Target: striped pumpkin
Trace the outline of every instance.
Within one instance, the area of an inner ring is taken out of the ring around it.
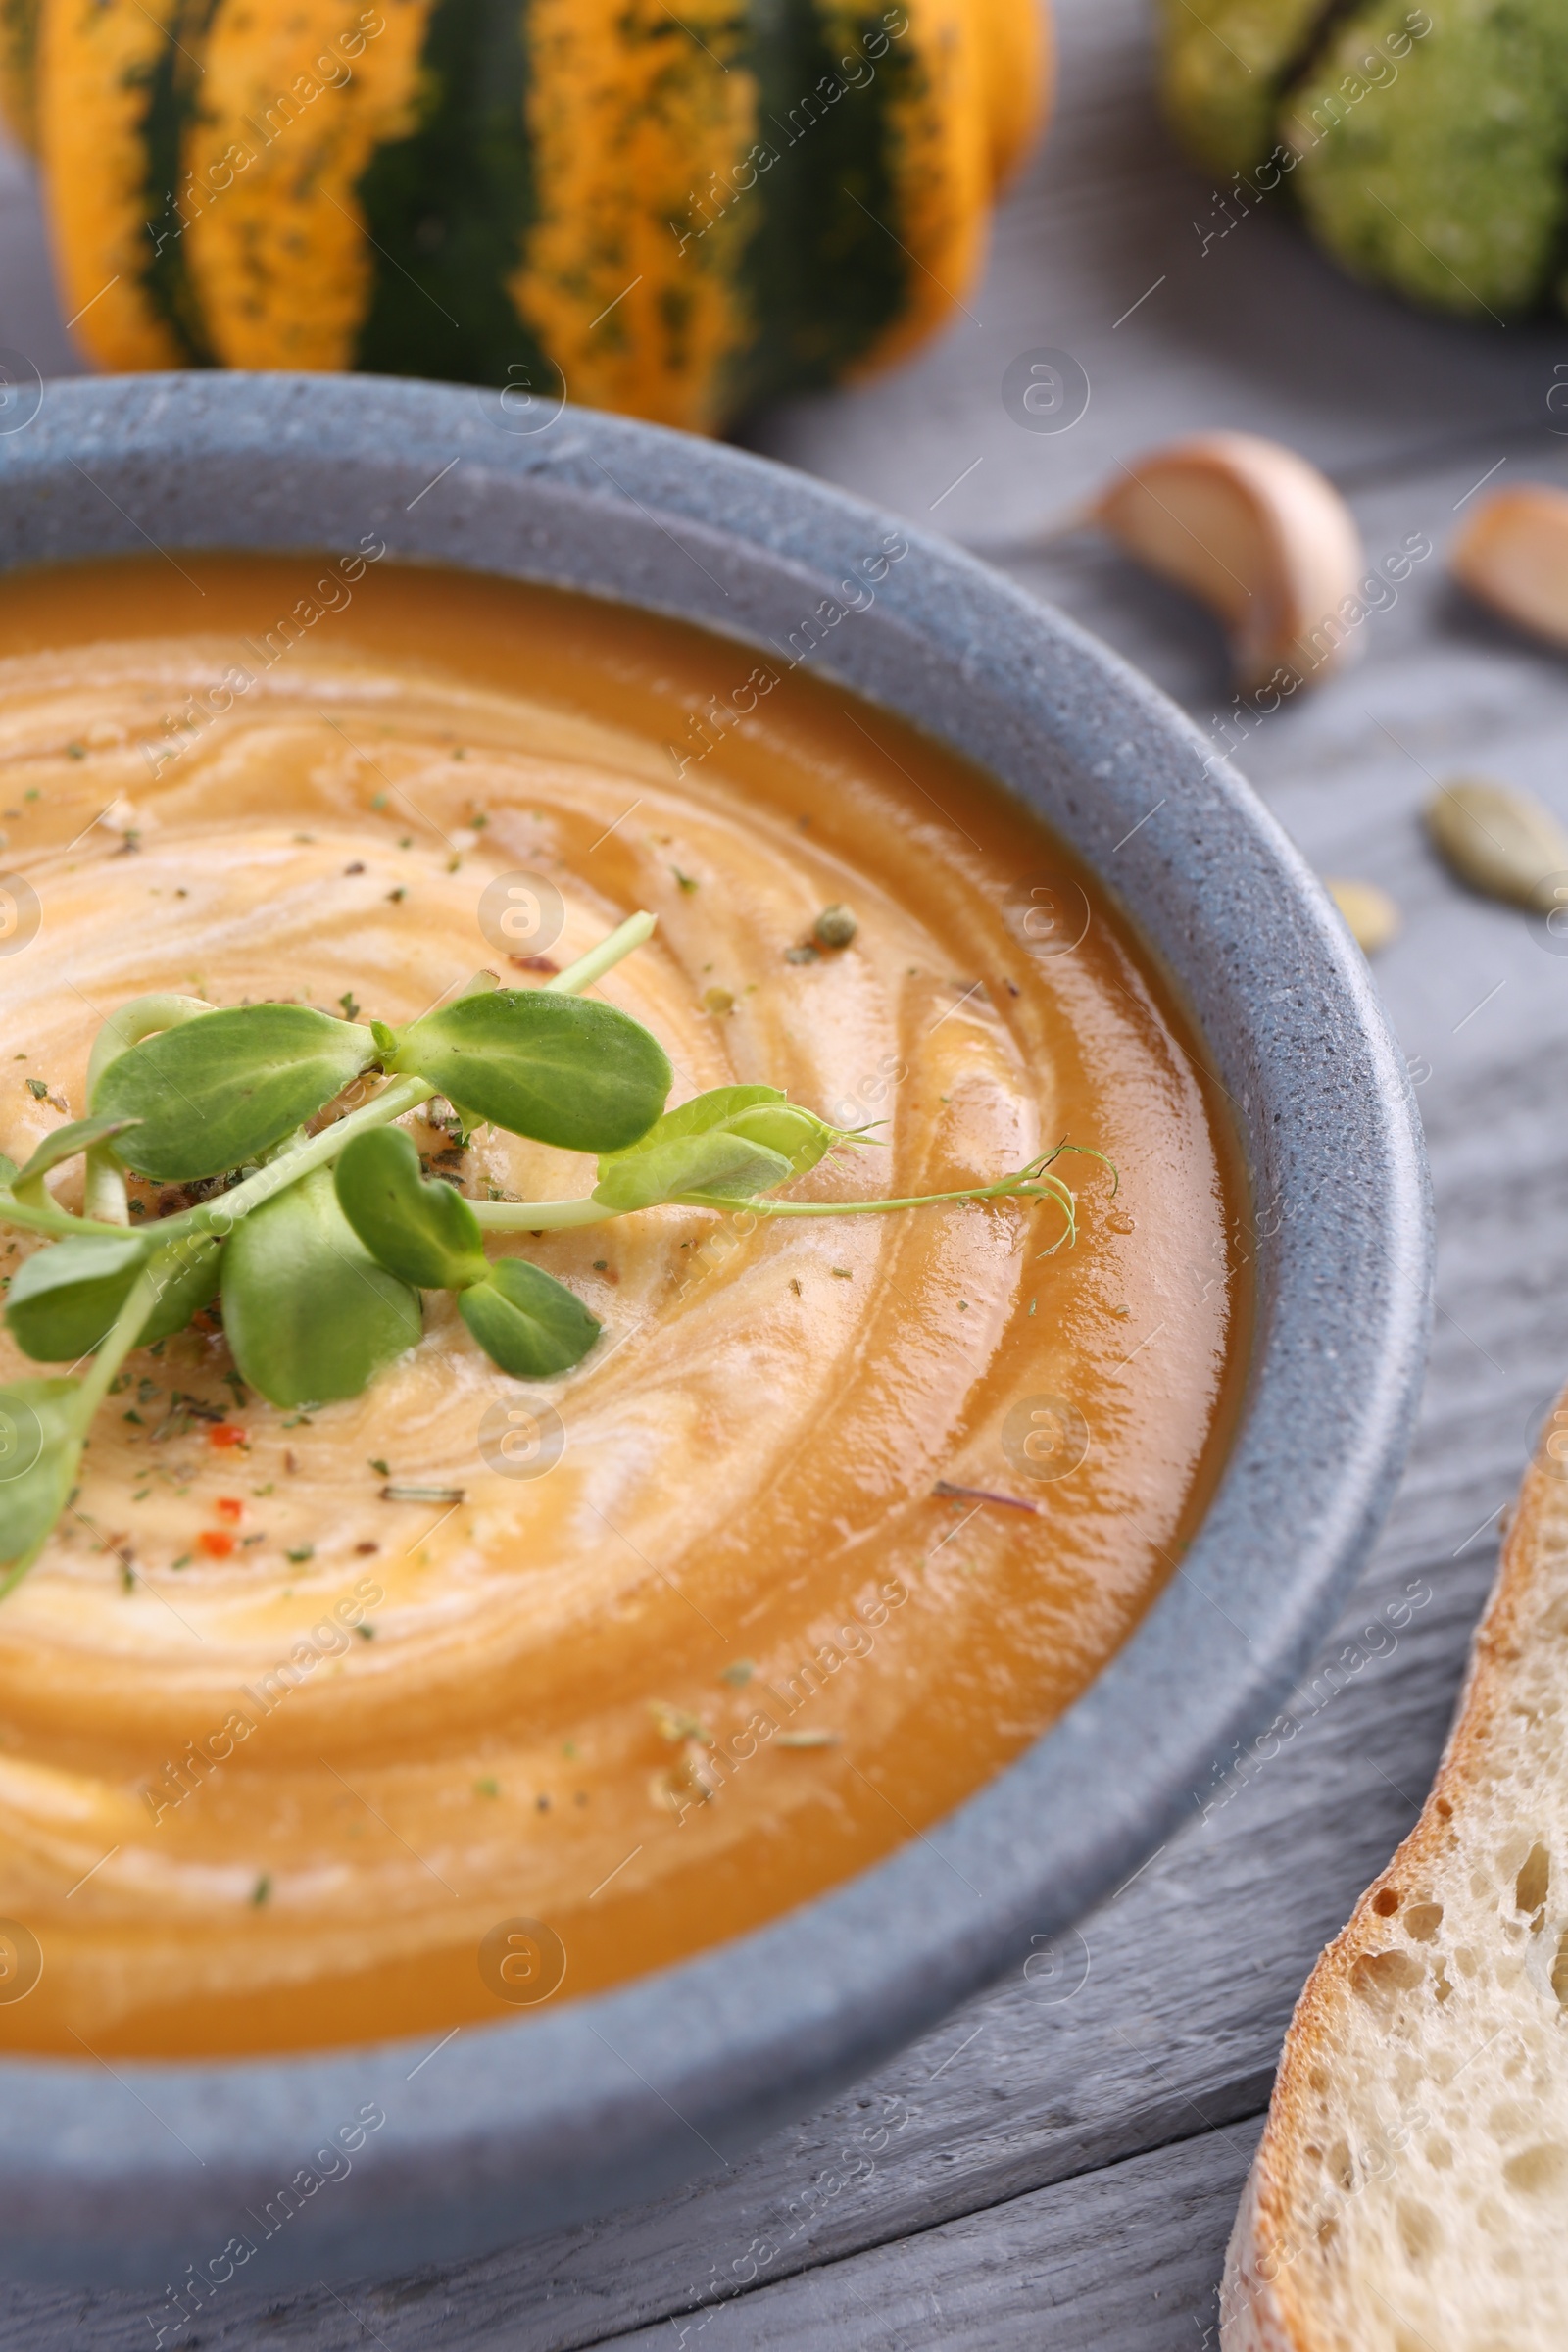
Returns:
[[[64,307],[90,358],[112,370],[212,366],[378,371],[540,389],[695,430],[716,430],[755,401],[865,373],[917,345],[968,291],[982,264],[991,199],[1039,127],[1050,72],[1041,0],[0,0],[0,93],[13,125],[38,154]]]

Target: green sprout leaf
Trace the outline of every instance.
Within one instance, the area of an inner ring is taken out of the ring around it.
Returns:
[[[489,1268],[487,1280],[463,1291],[458,1302],[461,1315],[475,1339],[502,1370],[521,1379],[544,1379],[572,1368],[590,1351],[603,1327],[569,1289],[527,1260],[504,1257]]]
[[[5,1304],[5,1322],[25,1354],[45,1362],[74,1362],[98,1348],[112,1329],[139,1273],[159,1253],[156,1301],[134,1342],[146,1347],[184,1328],[196,1312],[218,1295],[220,1244],[212,1238],[189,1237],[160,1253],[156,1227],[122,1239],[95,1235],[74,1236],[29,1255],[13,1278]]]
[[[32,1563],[70,1498],[79,1472],[83,1434],[80,1424],[82,1389],[71,1380],[28,1380],[0,1388],[0,1597],[9,1591]]]
[[[291,1134],[377,1058],[372,1032],[298,1005],[261,1004],[207,1012],[133,1046],[111,1062],[98,1080],[92,1107],[97,1114],[139,1122],[116,1147],[125,1165],[157,1181],[175,1182],[217,1176],[256,1158]]]
[[[479,1119],[559,1148],[597,1153],[618,1151],[641,1138],[660,1116],[673,1077],[668,1059],[651,1032],[607,1003],[541,991],[498,990],[458,999],[400,1032],[390,1068],[419,1076]]]
[[[754,1198],[813,1167],[846,1134],[791,1102],[779,1090],[760,1085],[740,1085],[709,1091],[666,1113],[627,1151],[601,1156],[594,1200],[618,1214],[671,1200],[730,1202]]]
[[[422,1320],[417,1293],[374,1262],[338,1206],[330,1170],[322,1166],[258,1207],[238,1224],[223,1252],[221,1294],[225,1333],[242,1378],[274,1404],[296,1407],[358,1396],[377,1373],[419,1339]]]
[[[788,1180],[794,1172],[789,1158],[733,1134],[717,1131],[704,1135],[670,1138],[649,1149],[601,1159],[594,1200],[618,1214],[691,1197],[727,1201],[746,1200]]]
[[[109,1016],[96,1036],[88,1060],[86,1091],[89,1103],[95,1097],[101,1079],[112,1062],[142,1040],[160,1031],[175,1028],[192,1019],[205,1016],[214,1009],[205,1000],[163,992],[129,1001]]]
[[[381,1266],[411,1284],[459,1292],[459,1309],[472,1334],[501,1368],[519,1378],[541,1379],[573,1367],[593,1346],[602,1327],[569,1290],[527,1260],[502,1259],[492,1266],[483,1254],[481,1230],[468,1204],[451,1185],[422,1177],[417,1150],[404,1129],[390,1127],[367,1132],[350,1142],[337,1164],[336,1198],[346,1222]]]
[[[359,1026],[290,1004],[218,1010],[196,999],[164,995],[134,1000],[104,1022],[87,1066],[88,1116],[60,1127],[22,1169],[0,1154],[0,1223],[59,1239],[17,1266],[3,1310],[12,1338],[37,1361],[92,1360],[76,1379],[19,1381],[0,1391],[0,1599],[36,1561],[75,1487],[88,1431],[131,1349],[173,1334],[219,1291],[238,1375],[269,1401],[292,1410],[354,1396],[421,1336],[420,1288],[452,1289],[469,1331],[505,1373],[545,1380],[582,1362],[602,1328],[571,1291],[526,1259],[485,1259],[486,1232],[579,1228],[669,1200],[723,1210],[747,1203],[758,1218],[857,1216],[1005,1200],[1055,1207],[1062,1230],[1043,1255],[1074,1239],[1076,1197],[1052,1169],[1067,1142],[991,1183],[905,1199],[802,1200],[766,1197],[857,1138],[760,1084],[715,1089],[665,1114],[671,1066],[655,1037],[615,1008],[580,996],[654,930],[647,912],[636,914],[539,991],[505,991],[483,972],[456,1000],[401,1030]],[[596,1191],[587,1199],[469,1202],[448,1183],[425,1180],[412,1138],[393,1123],[440,1092],[456,1106],[464,1135],[483,1122],[598,1158]],[[220,1194],[131,1225],[124,1167],[166,1183],[243,1174]],[[314,1137],[300,1132],[313,1115],[379,1060],[391,1082]],[[75,1152],[85,1154],[87,1215],[77,1218],[46,1194],[47,1173]]]
[[[800,1176],[814,1167],[836,1147],[863,1140],[857,1132],[838,1129],[804,1107],[782,1100],[773,1104],[760,1104],[741,1111],[728,1121],[728,1132],[775,1152],[789,1161],[793,1175]]]
[[[720,1130],[746,1113],[786,1103],[788,1098],[778,1089],[760,1084],[745,1084],[710,1090],[692,1098],[675,1109],[666,1111],[632,1149],[649,1149],[670,1139],[694,1136]]]
[[[43,1178],[56,1166],[119,1136],[136,1123],[133,1119],[100,1116],[94,1116],[67,1123],[43,1139],[24,1165],[11,1179],[14,1189],[31,1188],[35,1195],[41,1195]]]
[[[380,1265],[407,1282],[421,1288],[462,1290],[486,1279],[489,1272],[479,1226],[466,1200],[447,1182],[423,1178],[418,1152],[407,1130],[393,1126],[364,1132],[349,1143],[337,1162],[335,1180],[338,1202],[356,1235]]]

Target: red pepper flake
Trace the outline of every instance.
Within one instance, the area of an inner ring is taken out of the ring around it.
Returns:
[[[197,1538],[198,1548],[210,1558],[225,1558],[233,1552],[235,1542],[234,1536],[225,1530],[203,1530]]]
[[[242,1517],[244,1506],[240,1498],[228,1496],[221,1496],[216,1499],[215,1507],[219,1516],[231,1522],[236,1522]]]
[[[248,1442],[247,1433],[239,1426],[225,1422],[220,1422],[211,1426],[208,1431],[208,1444],[215,1448],[223,1449],[246,1446]]]

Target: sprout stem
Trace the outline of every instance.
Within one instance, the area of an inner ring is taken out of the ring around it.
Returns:
[[[0,1193],[0,1223],[60,1238],[68,1238],[88,1234],[123,1239],[125,1228],[120,1224],[90,1217],[78,1217],[51,1202],[33,1204],[18,1200],[14,1195]]]
[[[93,1417],[106,1396],[125,1356],[133,1349],[158,1298],[162,1274],[175,1253],[162,1250],[138,1274],[112,1327],[99,1345],[90,1369],[81,1382],[74,1404],[79,1433],[84,1437]]]
[[[657,927],[657,915],[639,910],[596,947],[544,984],[546,992],[566,995],[579,995],[647,940]]]
[[[631,1212],[608,1209],[590,1197],[578,1200],[523,1202],[470,1200],[466,1203],[483,1229],[499,1232],[564,1230],[592,1225]]]
[[[89,1149],[85,1158],[84,1189],[84,1208],[87,1217],[123,1228],[129,1225],[128,1195],[123,1171],[105,1145]]]
[[[1074,1197],[1058,1180],[1033,1178],[1022,1181],[1016,1174],[995,1184],[922,1196],[865,1201],[810,1202],[777,1201],[760,1198],[732,1205],[762,1217],[786,1216],[803,1218],[874,1214],[933,1205],[978,1201],[1006,1198],[1032,1200],[1051,1199],[1072,1223]]]
[[[100,1344],[88,1374],[78,1383],[71,1404],[72,1435],[68,1441],[77,1461],[92,1422],[109,1392],[125,1356],[132,1350],[157,1299],[161,1275],[172,1252],[162,1251],[139,1272],[115,1321]],[[25,1553],[10,1562],[0,1579],[0,1600],[7,1596],[37,1562],[54,1529],[51,1525]]]
[[[673,1195],[662,1205],[692,1206],[729,1213],[805,1218],[873,1214],[917,1207],[1002,1199],[1050,1200],[1062,1210],[1070,1232],[1074,1226],[1075,1199],[1066,1186],[1033,1166],[992,1184],[916,1197],[861,1201],[794,1202],[756,1196],[728,1200],[696,1192]],[[639,1211],[607,1209],[591,1197],[573,1200],[500,1202],[470,1200],[468,1204],[482,1228],[492,1232],[554,1231],[584,1227]]]

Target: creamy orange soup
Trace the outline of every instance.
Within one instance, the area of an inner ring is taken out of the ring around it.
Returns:
[[[488,963],[515,986],[543,980],[639,906],[658,913],[658,936],[599,985],[660,1036],[677,1071],[674,1099],[735,1080],[764,1080],[872,1141],[800,1181],[796,1197],[871,1198],[992,1181],[1064,1137],[1109,1155],[1057,1163],[1081,1197],[1078,1246],[1053,1255],[1058,1213],[1019,1202],[778,1225],[671,1206],[577,1233],[504,1239],[573,1287],[605,1327],[579,1370],[532,1389],[496,1371],[438,1294],[419,1344],[356,1401],[289,1414],[244,1391],[216,1321],[134,1356],[96,1425],[74,1505],[0,1614],[0,1940],[26,1997],[0,1999],[0,2047],[115,2055],[301,2049],[504,2017],[628,1979],[776,1916],[886,1854],[989,1781],[1082,1691],[1172,1573],[1221,1466],[1244,1355],[1246,1305],[1234,1148],[1200,1053],[1135,937],[1059,846],[978,773],[888,716],[762,654],[584,599],[371,560],[146,559],[0,582],[0,863],[37,892],[38,934],[1,959],[0,1147],[18,1161],[82,1102],[87,1054],[101,1017],[147,991],[294,1000],[404,1023]],[[534,1199],[589,1192],[592,1163],[486,1129],[465,1153],[416,1118],[419,1147],[468,1193]],[[554,886],[520,901],[499,933],[486,885],[522,872]],[[858,919],[851,946],[811,954],[813,919],[830,903]],[[78,1161],[56,1179],[60,1200],[80,1206]],[[35,1371],[0,1338],[0,1379]],[[8,1268],[38,1244],[7,1231]]]

